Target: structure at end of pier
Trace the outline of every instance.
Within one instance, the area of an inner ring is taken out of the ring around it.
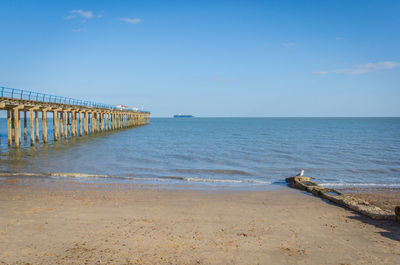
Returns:
[[[30,140],[30,145],[34,146],[36,142],[40,141],[40,130],[39,121],[41,118],[42,143],[48,143],[48,132],[47,117],[49,112],[53,113],[53,138],[55,142],[62,138],[75,137],[93,134],[125,128],[134,127],[144,125],[149,123],[150,112],[133,109],[121,109],[116,106],[87,101],[78,100],[70,98],[56,96],[28,91],[24,90],[0,87],[0,110],[7,110],[7,126],[8,146],[20,147],[22,130],[21,121],[21,112],[24,116],[23,132],[24,140],[27,140],[29,130]],[[29,127],[28,124],[28,112],[29,114]]]

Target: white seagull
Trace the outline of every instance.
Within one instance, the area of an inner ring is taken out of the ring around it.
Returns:
[[[301,176],[299,177],[303,176],[304,172],[304,170],[301,170],[301,172],[295,176]]]

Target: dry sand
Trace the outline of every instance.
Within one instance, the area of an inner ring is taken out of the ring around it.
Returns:
[[[44,183],[39,180],[22,181],[14,179],[0,179],[0,264],[229,264],[400,264],[400,223],[370,220],[352,212],[296,190],[283,187],[277,190],[261,192],[237,191],[210,192],[183,190],[137,189],[136,185],[97,185],[58,181]]]

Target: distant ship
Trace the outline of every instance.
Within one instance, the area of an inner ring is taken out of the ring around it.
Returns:
[[[191,115],[181,114],[176,114],[175,116],[174,114],[174,118],[191,118],[195,116]]]

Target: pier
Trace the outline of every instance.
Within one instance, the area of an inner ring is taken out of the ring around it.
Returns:
[[[28,141],[28,131],[31,146],[40,141],[40,129],[39,122],[42,126],[42,143],[48,143],[48,130],[47,121],[48,113],[53,113],[53,140],[57,141],[63,138],[74,137],[81,137],[85,135],[91,135],[109,131],[145,125],[149,123],[150,112],[144,111],[138,111],[131,109],[120,109],[113,105],[104,104],[51,95],[24,90],[4,87],[0,87],[0,111],[4,109],[7,113],[7,134],[8,146],[14,146],[19,149],[23,132],[24,141]],[[23,128],[21,124],[21,115],[23,115]]]

